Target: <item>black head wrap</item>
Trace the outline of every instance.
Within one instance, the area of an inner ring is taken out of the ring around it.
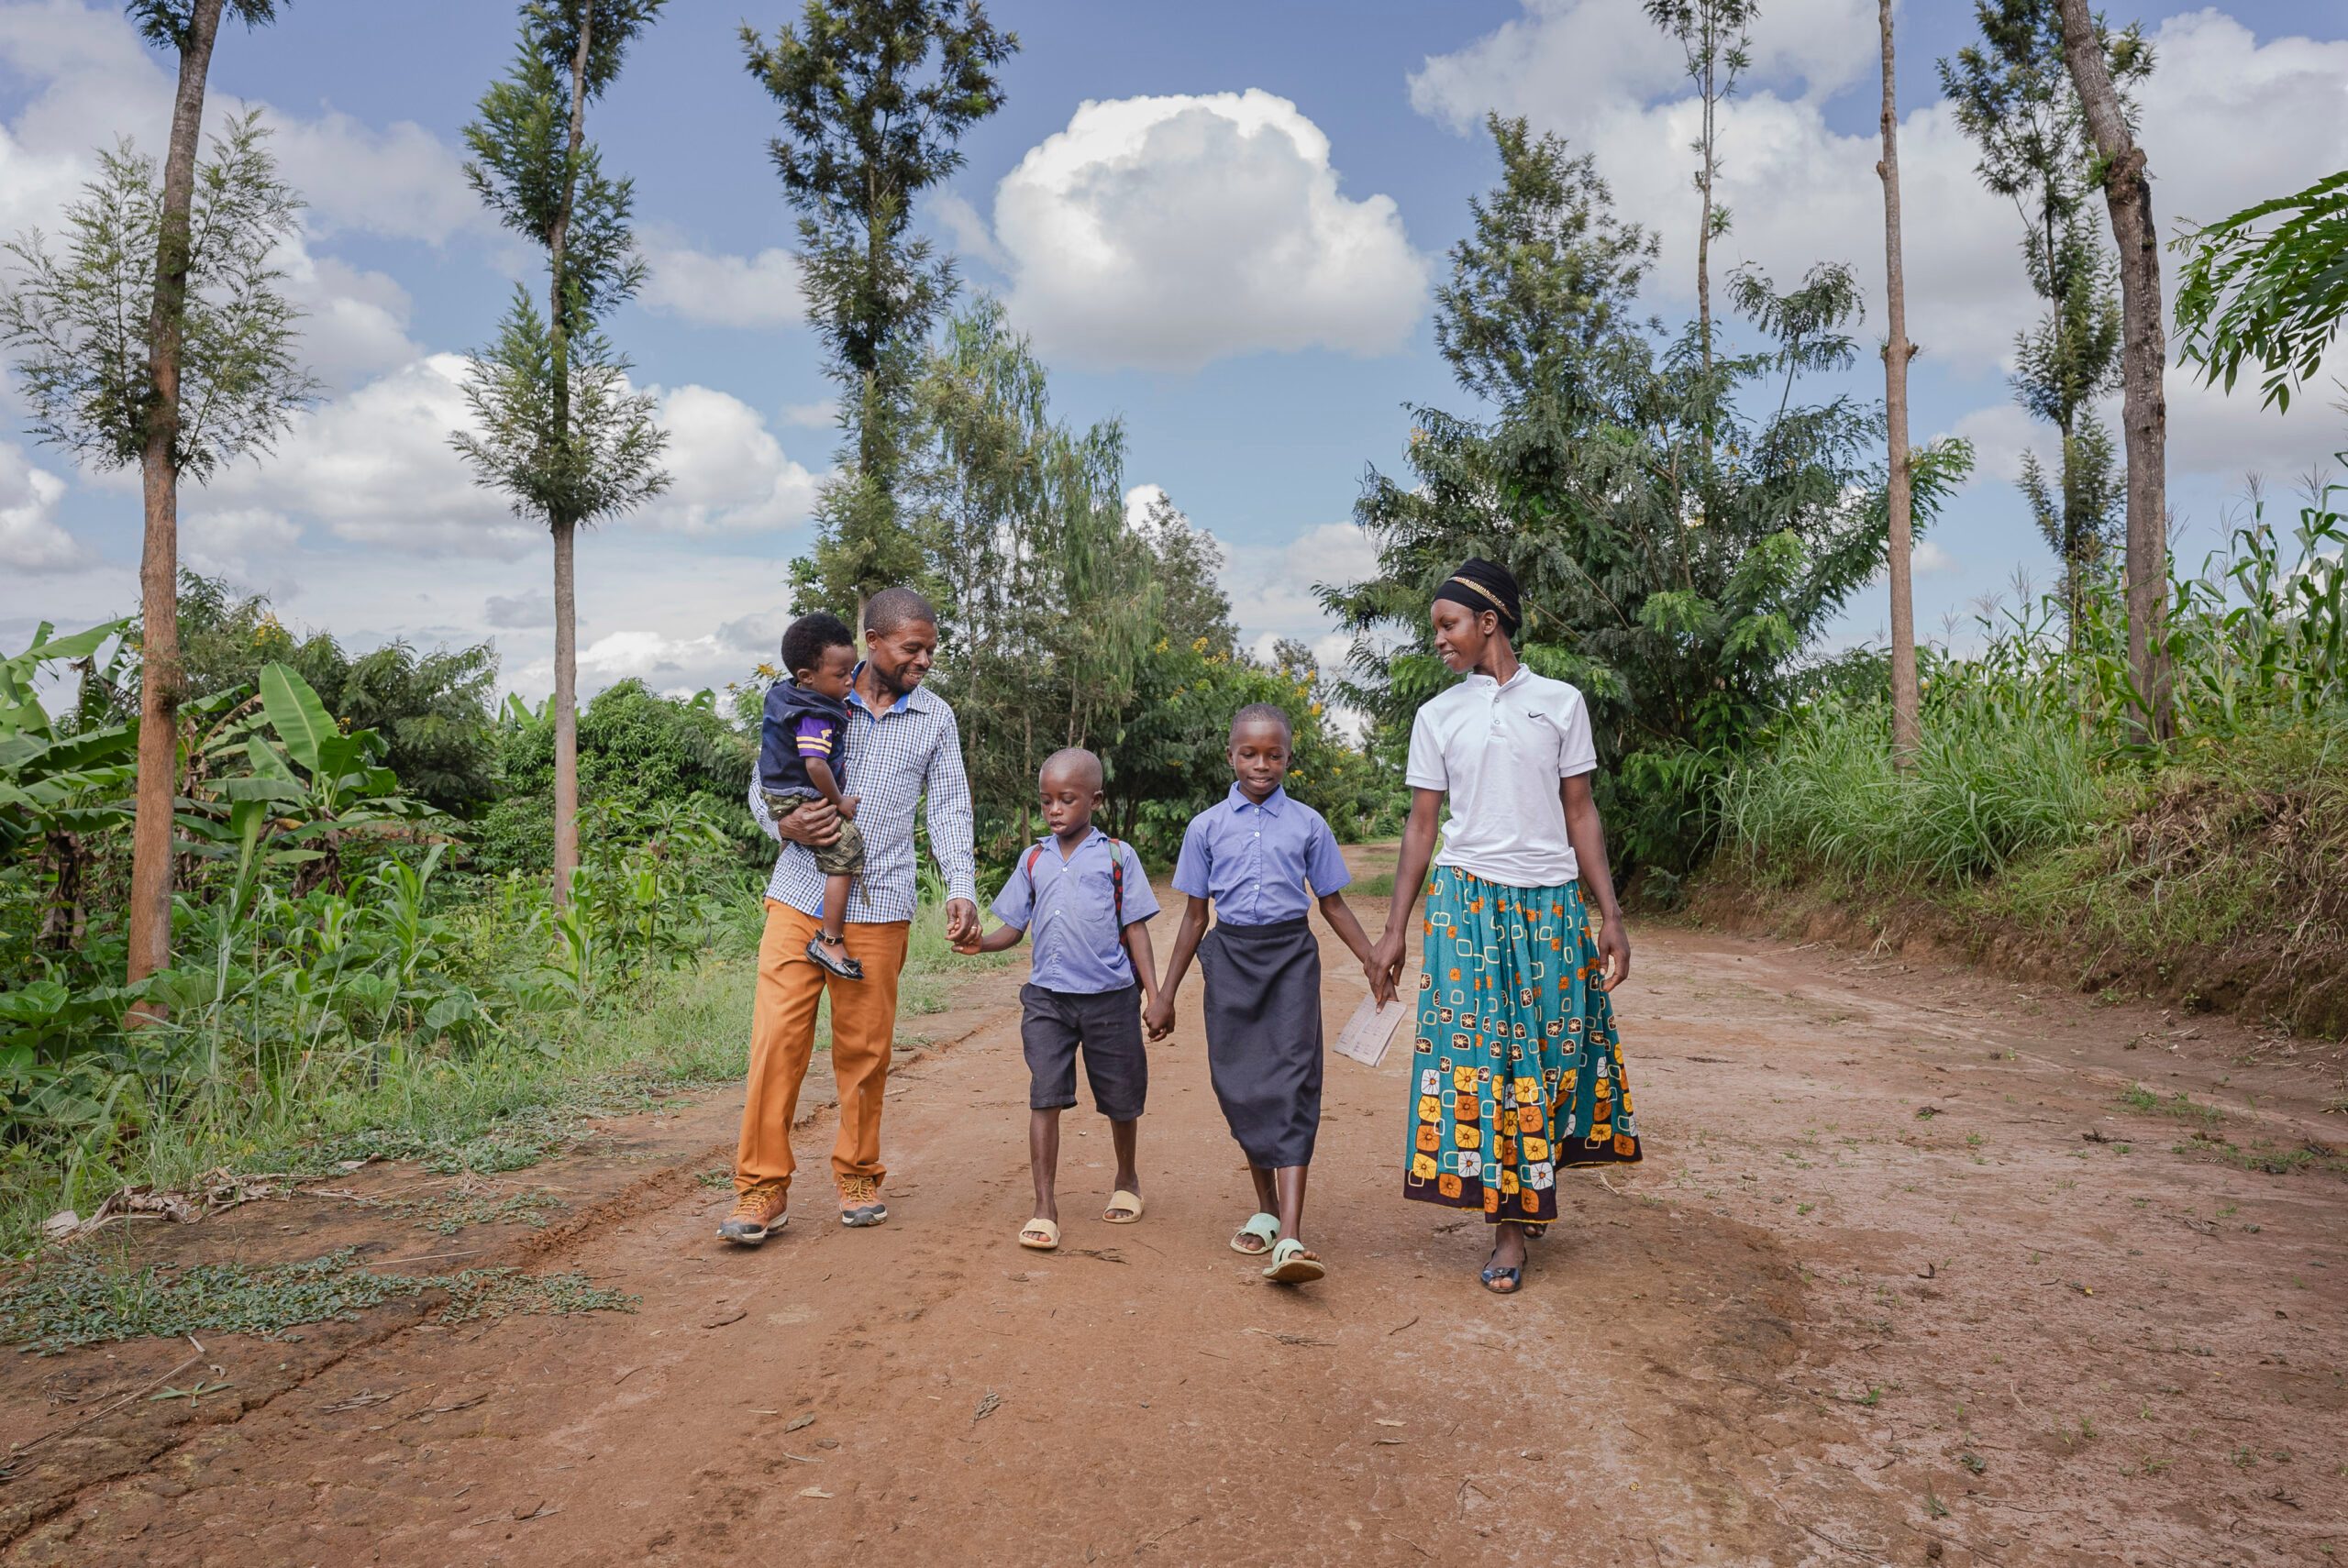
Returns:
[[[1477,613],[1490,611],[1496,613],[1501,629],[1513,638],[1522,623],[1520,590],[1513,577],[1504,569],[1480,558],[1469,558],[1434,591],[1434,600],[1456,602]]]

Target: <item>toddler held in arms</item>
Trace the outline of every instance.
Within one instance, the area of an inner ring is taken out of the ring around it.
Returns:
[[[863,871],[866,846],[856,823],[858,798],[842,792],[848,723],[846,705],[857,665],[853,636],[845,624],[832,614],[818,613],[800,617],[785,631],[780,651],[787,677],[773,683],[766,697],[761,731],[759,778],[762,800],[777,822],[807,802],[820,798],[840,812],[840,834],[832,844],[811,847],[815,865],[825,879],[820,932],[805,947],[806,957],[836,976],[855,981],[864,978],[861,965],[846,952],[843,926],[853,879]]]

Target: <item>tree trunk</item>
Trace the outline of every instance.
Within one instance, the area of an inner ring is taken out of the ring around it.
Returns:
[[[2164,742],[2173,734],[2164,626],[2167,587],[2165,475],[2165,336],[2158,245],[2146,160],[2127,121],[2086,0],[2060,0],[2066,61],[2099,156],[2118,259],[2123,321],[2122,355],[2123,427],[2127,477],[2125,574],[2130,673],[2145,706],[2135,717],[2141,738]]]
[[[142,602],[142,685],[127,974],[133,984],[170,963],[172,900],[172,853],[182,670],[177,620],[177,445],[180,430],[180,366],[191,255],[190,213],[209,63],[216,38],[225,0],[195,0],[183,43],[163,183],[155,282],[149,326],[152,403],[148,412],[141,456],[144,526],[140,576]]]
[[[575,525],[559,520],[552,527],[556,628],[554,709],[555,727],[555,778],[553,867],[553,900],[557,910],[568,903],[572,878],[579,865],[574,546]]]
[[[556,616],[555,700],[555,812],[551,902],[559,911],[567,905],[579,860],[578,820],[574,523],[568,518],[548,518],[554,547]],[[571,439],[570,406],[568,393],[566,248],[575,194],[578,157],[583,142],[583,122],[594,0],[581,0],[580,39],[572,63],[572,90],[562,199],[548,237],[552,402],[551,415],[561,442]]]
[[[1880,114],[1882,157],[1877,165],[1885,203],[1888,337],[1884,350],[1887,383],[1888,572],[1890,602],[1890,657],[1893,706],[1893,760],[1899,768],[1912,769],[1921,743],[1920,699],[1914,635],[1911,567],[1912,494],[1908,419],[1908,368],[1915,350],[1906,337],[1900,190],[1898,160],[1892,0],[1878,0],[1881,53],[1882,100]]]
[[[1705,23],[1705,65],[1700,84],[1702,110],[1700,163],[1699,176],[1700,201],[1700,222],[1697,248],[1699,323],[1700,350],[1704,372],[1709,379],[1712,366],[1712,341],[1709,276],[1709,254],[1712,215],[1714,139],[1714,118],[1711,23],[1708,15]]]

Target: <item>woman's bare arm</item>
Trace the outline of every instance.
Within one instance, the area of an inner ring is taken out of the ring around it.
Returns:
[[[1568,838],[1576,856],[1585,902],[1596,908],[1601,920],[1598,944],[1603,966],[1600,988],[1611,991],[1626,979],[1630,969],[1630,944],[1611,878],[1603,829],[1591,788],[1592,774],[1583,774],[1561,780],[1561,794]]]
[[[1368,961],[1373,972],[1373,992],[1382,1003],[1392,999],[1399,986],[1412,912],[1418,900],[1432,860],[1445,791],[1425,788],[1415,789],[1398,857],[1391,901],[1386,925]]]

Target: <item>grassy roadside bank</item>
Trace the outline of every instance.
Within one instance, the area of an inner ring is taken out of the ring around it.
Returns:
[[[2063,780],[2053,768],[2032,771],[2028,792],[2043,798],[2058,790],[2077,808],[2066,822],[2050,810],[2043,834],[2020,833],[1957,877],[1934,875],[1932,856],[1901,845],[1880,849],[1818,834],[1793,799],[1828,770],[1797,758],[1780,778],[1752,787],[1735,840],[1688,888],[1687,913],[1704,922],[1771,933],[1944,950],[1999,969],[2061,981],[2091,992],[2154,998],[2193,1010],[2221,1010],[2315,1037],[2348,1036],[2348,781],[2328,729],[2309,727],[2191,749],[2153,774],[2113,770],[2089,780]],[[1975,781],[1959,801],[1972,814],[1952,841],[1988,815],[1991,791]],[[1933,832],[1916,812],[1895,829],[1914,837]]]
[[[58,1212],[70,1187],[94,1214],[104,1196],[127,1188],[187,1196],[200,1209],[205,1191],[261,1176],[295,1180],[333,1173],[348,1161],[371,1157],[411,1161],[434,1175],[493,1175],[522,1170],[577,1145],[589,1122],[648,1109],[678,1093],[734,1083],[745,1070],[760,912],[748,901],[701,954],[672,967],[654,970],[570,1013],[535,1018],[492,1046],[460,1055],[421,1048],[386,1050],[370,1080],[347,1080],[307,1098],[256,1095],[198,1121],[150,1120],[95,1167],[18,1166],[0,1200],[0,1253],[20,1257],[39,1248],[43,1222]],[[944,1010],[957,984],[1005,960],[958,958],[945,944],[941,914],[925,909],[914,926],[901,995],[902,1034],[919,1033],[919,1018]],[[827,1020],[818,1018],[818,1049],[828,1047]]]

